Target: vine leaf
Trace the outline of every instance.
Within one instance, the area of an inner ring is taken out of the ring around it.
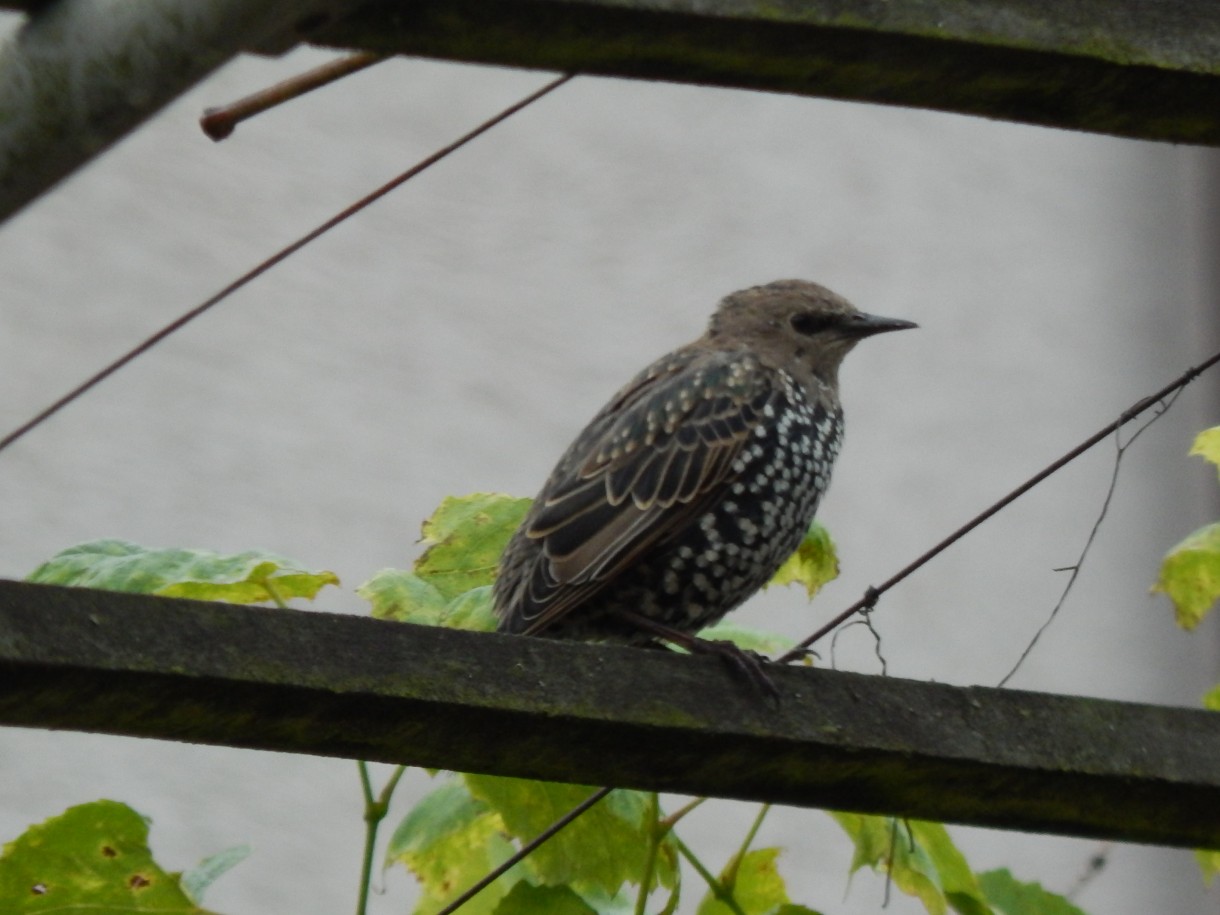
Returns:
[[[1220,684],[1216,684],[1203,695],[1202,700],[1202,705],[1209,710],[1220,711]]]
[[[474,588],[447,601],[439,590],[418,574],[401,570],[387,569],[379,572],[356,590],[359,595],[369,601],[374,618],[425,625],[442,626],[480,631],[495,631],[496,621],[492,608],[490,585]]]
[[[0,899],[4,899],[6,915],[60,911],[104,911],[118,914],[156,911],[176,915],[206,915],[181,885],[179,875],[168,873],[155,863],[147,843],[149,822],[129,807],[115,801],[101,800],[68,808],[64,813],[31,827],[17,839],[5,845],[0,860]]]
[[[434,586],[416,573],[393,569],[385,569],[376,573],[367,581],[356,589],[356,593],[370,603],[372,616],[379,619],[428,625],[439,625],[448,602]]]
[[[312,600],[323,586],[339,584],[338,576],[328,571],[306,571],[301,563],[269,552],[259,551],[225,554],[199,549],[151,549],[120,539],[99,539],[65,549],[37,568],[28,578],[30,582],[243,604],[304,598]]]
[[[1210,887],[1216,876],[1220,874],[1220,851],[1209,849],[1195,849],[1196,860],[1201,870],[1205,886]]]
[[[741,648],[763,654],[777,654],[787,651],[795,645],[795,641],[785,636],[748,627],[726,620],[722,620],[714,625],[706,628],[698,633],[700,638],[733,642]]]
[[[473,797],[461,781],[451,781],[432,792],[416,805],[395,830],[385,853],[385,867],[401,864],[414,874],[423,890],[414,915],[431,915],[507,859],[514,850],[503,834],[504,826],[499,815],[483,802]],[[474,897],[462,907],[463,915],[490,915],[523,874],[519,864]]]
[[[809,599],[813,598],[824,585],[838,576],[839,570],[837,551],[828,531],[814,520],[797,549],[784,563],[766,586],[800,584],[805,587]]]
[[[851,838],[855,846],[851,873],[867,866],[878,872],[889,871],[890,878],[898,889],[920,900],[930,915],[943,915],[951,910],[962,915],[994,915],[979,882],[941,824],[922,821],[834,812],[832,816]]]
[[[732,895],[740,910],[747,915],[764,915],[779,912],[789,915],[800,913],[818,914],[804,907],[791,904],[784,881],[778,870],[777,859],[782,849],[775,847],[753,849],[738,860],[735,855],[720,876],[721,883]],[[696,915],[732,915],[733,910],[710,890],[700,903]]]
[[[356,592],[370,602],[372,615],[381,619],[493,632],[496,627],[490,592],[501,552],[528,509],[531,500],[495,493],[476,493],[465,496],[446,498],[422,527],[422,542],[428,546],[409,571],[385,568],[359,587]]]
[[[598,910],[570,888],[565,886],[537,886],[524,881],[516,884],[495,910],[495,915],[599,915]]]
[[[414,572],[435,587],[447,602],[474,588],[490,585],[494,579],[500,556],[509,539],[524,517],[532,500],[495,493],[475,493],[466,496],[445,498],[433,514],[422,526],[422,540],[428,547],[413,565]]]
[[[1220,476],[1220,425],[1200,432],[1196,437],[1188,454],[1192,456],[1201,456],[1217,466],[1218,476]]]
[[[616,894],[625,882],[641,884],[647,867],[647,853],[656,824],[649,816],[650,804],[647,793],[620,789],[612,793],[523,860],[534,882],[546,885],[566,885],[589,901],[589,894]],[[522,841],[530,841],[560,817],[586,799],[597,788],[466,773],[462,776],[471,794],[499,813],[509,834]],[[676,847],[670,837],[661,838],[655,865],[655,878],[662,887],[673,887],[678,879]]]
[[[1220,595],[1220,522],[1197,530],[1171,549],[1164,558],[1158,580],[1151,591],[1165,593],[1174,604],[1176,620],[1179,626],[1188,630],[1195,628],[1205,617]]]
[[[1159,576],[1151,591],[1165,593],[1174,604],[1176,620],[1179,626],[1188,630],[1195,628],[1207,614],[1220,596],[1220,522],[1199,529],[1172,548],[1163,560]],[[1195,439],[1189,454],[1203,457],[1215,465],[1220,475],[1220,425],[1200,432]]]
[[[1047,891],[1038,883],[1025,883],[1018,880],[1006,869],[998,869],[978,874],[979,883],[995,911],[1004,915],[1084,915],[1084,912],[1063,896]]]

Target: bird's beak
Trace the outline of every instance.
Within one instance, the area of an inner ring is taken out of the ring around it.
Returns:
[[[855,314],[845,323],[844,328],[851,336],[862,338],[880,333],[905,329],[918,328],[917,324],[909,320],[890,318],[864,313]]]

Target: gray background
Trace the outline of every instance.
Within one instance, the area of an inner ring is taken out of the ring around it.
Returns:
[[[562,447],[616,386],[654,356],[698,334],[719,296],[744,286],[792,275],[824,282],[867,310],[918,320],[922,330],[870,341],[849,359],[842,378],[850,432],[821,517],[839,543],[844,573],[810,607],[796,590],[766,594],[736,617],[799,638],[1007,490],[1215,347],[1211,153],[932,113],[713,89],[579,78],[289,260],[0,456],[0,575],[19,577],[64,546],[107,535],[159,546],[272,549],[342,576],[317,606],[363,613],[352,590],[380,567],[409,565],[420,522],[444,495],[485,489],[532,495]],[[199,112],[326,59],[301,50],[279,60],[240,59],[0,230],[0,430],[7,431],[109,360],[343,206],[547,80],[549,75],[410,60],[392,61],[258,119],[215,146],[195,126]],[[151,816],[154,854],[172,870],[239,842],[255,847],[250,859],[211,888],[207,907],[225,913],[332,913],[353,909],[363,823],[354,763],[64,733],[0,730],[0,840],[73,804],[107,796]],[[1166,600],[1147,595],[1163,550],[1217,513],[1215,472],[1186,453],[1196,429],[1217,423],[1216,376],[1207,375],[1128,452],[1110,514],[1074,593],[1011,685],[1025,688],[1191,706],[1218,675],[1216,620],[1190,636],[1175,629]],[[1054,478],[886,596],[874,617],[890,675],[965,684],[996,684],[1049,613],[1101,507],[1115,453],[1109,444]],[[1194,913],[1218,910],[1185,851],[953,828],[976,869],[1002,866],[1063,893],[1101,850],[1109,865],[1077,898],[1090,913]],[[846,885],[851,849],[824,813],[785,809],[768,820],[759,841],[788,848],[780,862],[796,900],[835,914],[878,911],[884,885],[869,873]],[[716,870],[739,839],[754,808],[723,802],[693,814],[683,832]],[[822,662],[878,673],[872,636],[855,626]],[[372,911],[403,912],[413,891],[409,877],[392,871]],[[428,785],[413,775],[401,787],[387,831]],[[892,913],[923,911],[913,900],[895,898]],[[684,912],[703,894],[691,874]]]

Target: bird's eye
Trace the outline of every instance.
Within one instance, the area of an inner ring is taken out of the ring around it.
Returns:
[[[805,312],[797,312],[790,317],[791,326],[800,334],[811,336],[834,326],[838,323],[837,316],[823,313]]]

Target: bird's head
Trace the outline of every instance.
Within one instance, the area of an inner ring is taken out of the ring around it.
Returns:
[[[861,312],[845,299],[821,285],[803,280],[781,280],[734,293],[724,298],[711,318],[706,340],[718,349],[742,346],[756,352],[772,367],[793,369],[799,366],[827,385],[836,385],[838,368],[846,354],[863,338],[884,332],[917,327],[912,321],[882,317]]]

